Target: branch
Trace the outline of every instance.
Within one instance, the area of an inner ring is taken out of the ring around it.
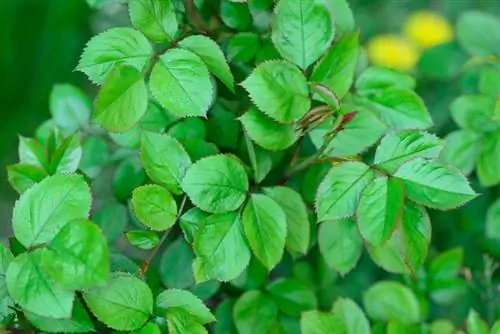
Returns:
[[[169,234],[173,227],[173,226],[171,227],[165,231],[157,246],[156,247],[145,261],[140,269],[139,274],[140,277],[143,277],[149,268],[150,265],[154,258],[157,254],[162,245],[166,240]],[[177,223],[181,216],[187,199],[187,195],[184,195],[183,199],[182,199],[174,225]]]

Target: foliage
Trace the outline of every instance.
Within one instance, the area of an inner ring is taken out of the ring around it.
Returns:
[[[204,333],[289,333],[452,332],[461,325],[470,333],[486,333],[499,313],[494,294],[496,262],[485,254],[484,272],[485,310],[470,309],[466,319],[441,320],[442,310],[473,290],[473,281],[464,265],[464,249],[455,247],[438,254],[430,242],[436,211],[447,211],[480,201],[476,190],[500,184],[500,106],[498,98],[500,82],[499,66],[482,66],[477,92],[457,97],[450,114],[461,128],[443,140],[430,132],[434,122],[410,74],[364,64],[359,39],[347,0],[232,1],[129,0],[130,27],[111,28],[89,40],[77,67],[100,89],[93,104],[79,88],[66,84],[54,86],[50,103],[52,118],[40,127],[34,138],[19,137],[19,163],[8,167],[9,181],[21,196],[14,206],[10,246],[0,246],[1,321],[10,328],[51,332]],[[486,58],[499,53],[498,20],[483,13],[467,13],[457,24],[458,39],[465,51]],[[380,273],[377,280],[364,280],[354,293],[339,290],[338,284],[358,278],[367,267]],[[487,238],[499,239],[498,201],[488,209]],[[466,177],[476,168],[481,185],[470,184]],[[485,28],[493,33],[484,40],[479,36]],[[492,256],[500,253],[493,245],[487,253]],[[91,1],[94,6],[105,6],[105,1]]]

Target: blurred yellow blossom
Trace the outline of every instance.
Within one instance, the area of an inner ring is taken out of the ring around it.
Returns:
[[[404,28],[404,33],[406,37],[421,48],[426,49],[441,44],[449,42],[453,39],[454,35],[453,29],[447,20],[443,17],[433,12],[425,11],[420,11],[411,15],[406,22]]]
[[[419,60],[420,54],[417,48],[411,43],[399,36],[395,35],[379,35],[370,40],[367,46],[367,53],[369,58],[372,63],[379,66],[383,66],[399,70],[408,71],[412,69]]]

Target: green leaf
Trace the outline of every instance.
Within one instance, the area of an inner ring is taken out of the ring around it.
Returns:
[[[299,136],[293,125],[281,124],[275,121],[259,111],[254,107],[253,107],[239,118],[243,125],[248,136],[257,144],[265,149],[272,151],[278,151],[283,150],[291,146],[298,140]]]
[[[389,281],[380,281],[369,288],[363,295],[364,306],[367,313],[373,320],[384,321],[394,320],[399,321],[405,324],[411,324],[419,322],[422,317],[418,300],[413,291],[400,283]]]
[[[233,309],[235,302],[233,299],[226,299],[219,304],[216,310],[215,315],[217,322],[215,325],[215,334],[238,334],[233,318]]]
[[[47,249],[42,253],[41,260],[41,265],[60,287],[70,290],[82,290],[105,285],[109,283],[109,253],[106,240],[98,226],[91,222],[85,219],[77,219],[66,224],[50,242]]]
[[[129,3],[129,12],[132,24],[137,29],[143,32],[147,38],[156,43],[161,43],[173,40],[178,29],[178,25],[174,9],[174,5],[171,0],[131,0]]]
[[[137,155],[133,155],[123,160],[121,163],[120,163],[115,171],[113,182],[113,190],[115,195],[118,200],[123,201],[128,199],[132,194],[133,190],[137,187],[141,185],[146,181],[147,177],[146,173]]]
[[[495,101],[492,97],[483,95],[463,95],[454,100],[450,107],[451,114],[455,122],[465,129],[481,133],[484,132],[494,132],[500,130],[500,122],[493,120],[494,115]]]
[[[202,221],[200,229],[195,238],[194,247],[194,251],[197,257],[196,262],[198,262],[204,273],[208,278],[216,279],[220,281],[228,281],[237,278],[247,266],[250,260],[251,252],[243,234],[240,217],[238,213],[232,212],[231,213],[219,214],[208,217]]]
[[[230,155],[217,155],[207,157],[200,160],[191,166],[188,170],[182,182],[182,187],[193,203],[202,210],[212,213],[222,213],[237,210],[243,203],[246,197],[249,185],[247,176],[243,166],[239,163],[237,159]]]
[[[194,295],[203,300],[209,300],[217,294],[221,286],[220,282],[216,280],[210,280],[197,285],[196,285],[191,288],[191,291]]]
[[[134,246],[140,249],[148,250],[154,248],[158,245],[159,241],[158,235],[154,232],[150,231],[136,230],[128,231],[125,235],[128,241]]]
[[[358,162],[346,162],[332,167],[319,186],[317,192],[315,204],[318,217],[318,222],[329,220],[333,220],[352,216],[355,212],[358,201],[362,191],[374,177],[373,171],[365,164]]]
[[[206,130],[204,122],[199,118],[186,118],[177,122],[168,129],[167,134],[181,142],[182,142],[194,139],[206,139]]]
[[[119,66],[112,70],[106,78],[103,86],[99,92],[95,104],[95,111],[92,118],[101,126],[105,129],[112,132],[123,132],[129,130],[140,121],[146,112],[148,103],[148,94],[143,73],[132,67],[123,67]]]
[[[250,291],[243,294],[236,302],[233,309],[233,317],[239,334],[264,333],[268,333],[278,316],[278,308],[274,301],[267,295],[259,291]]]
[[[470,186],[467,180],[459,171],[436,160],[426,160],[422,158],[417,158],[407,162],[398,169],[394,176],[402,180],[405,187],[405,193],[407,197],[416,202],[431,208],[443,210],[455,208],[471,200],[477,196],[473,189]]]
[[[186,170],[191,166],[191,160],[182,145],[175,139],[169,136],[150,132],[143,132],[141,144],[141,161],[148,175],[156,182],[164,186],[170,191],[175,194],[181,194],[181,182],[186,174]]]
[[[239,277],[231,281],[231,284],[243,290],[249,290],[258,289],[264,285],[268,279],[269,273],[265,266],[254,257],[252,257],[248,266]]]
[[[351,271],[355,267],[361,256],[363,244],[355,223],[352,219],[343,219],[341,220],[333,220],[324,222],[320,226],[318,236],[318,242],[320,251],[325,261],[329,267],[338,271],[343,276]]]
[[[351,9],[347,0],[325,0],[325,3],[332,13],[335,20],[336,34],[337,36],[341,36],[354,30],[355,28],[355,23],[353,13]]]
[[[456,331],[454,325],[450,320],[442,319],[438,319],[434,321],[433,321],[430,327],[430,334],[452,334],[456,333]],[[493,334],[495,334],[494,331]]]
[[[299,316],[304,311],[315,309],[317,306],[317,302],[316,297],[312,289],[298,280],[293,278],[291,279],[280,279],[273,282],[268,285],[267,290],[281,311],[291,316]]]
[[[168,315],[170,313],[178,311],[183,311],[187,313],[189,317],[193,319],[193,320],[202,324],[207,324],[216,320],[208,308],[203,303],[203,302],[190,292],[185,290],[173,289],[168,289],[159,294],[156,299],[156,314],[162,316]]]
[[[208,37],[200,35],[194,35],[196,36],[191,36],[184,39],[179,42],[179,46],[190,51],[198,56],[205,64],[209,71],[213,73],[218,78],[234,93],[234,79],[223,53],[218,44]]]
[[[6,273],[6,284],[9,295],[16,303],[26,311],[31,312],[39,316],[56,319],[67,318],[71,316],[72,309],[75,293],[60,287],[40,266],[41,258],[41,250],[36,250],[30,253],[24,253],[15,258],[10,264]]]
[[[168,229],[175,224],[177,216],[177,205],[173,197],[168,190],[157,185],[146,185],[135,189],[132,196],[132,202],[135,214],[142,223],[148,227],[156,231],[162,231]]]
[[[490,205],[487,212],[486,223],[486,237],[494,239],[500,239],[500,198]]]
[[[148,131],[158,133],[163,133],[166,127],[177,121],[177,118],[167,112],[165,112],[158,106],[155,103],[149,102],[147,111],[138,123],[128,131],[123,133],[109,133],[111,139],[119,145],[123,147],[136,149],[140,147],[142,131]]]
[[[122,235],[127,225],[128,221],[127,209],[122,204],[111,202],[105,204],[93,213],[92,219],[101,229],[104,235],[109,243],[113,243],[117,241]]]
[[[290,250],[306,254],[308,249],[310,237],[310,225],[308,215],[307,208],[300,194],[290,188],[282,186],[277,186],[270,188],[264,188],[264,193],[278,204],[286,215],[287,227],[286,247]]]
[[[151,321],[138,330],[133,332],[132,334],[161,334],[161,331],[158,325],[155,323]]]
[[[215,104],[210,111],[209,117],[206,122],[207,134],[207,139],[223,149],[236,149],[241,130],[241,125],[236,118],[236,114],[227,109],[220,104]]]
[[[179,220],[179,224],[184,234],[184,236],[187,242],[192,243],[201,226],[201,221],[208,217],[209,214],[195,207],[189,210],[182,215]]]
[[[194,259],[192,252],[188,244],[181,238],[179,238],[168,247],[163,254],[160,261],[159,273],[162,283],[169,288],[177,288],[182,289],[191,287],[195,284],[193,272],[191,265]]]
[[[89,137],[84,140],[82,147],[82,157],[80,161],[79,169],[89,177],[94,178],[101,174],[103,167],[107,164],[110,159],[110,156],[108,144],[105,140],[97,137]]]
[[[12,223],[15,237],[26,247],[31,247],[35,245],[50,242],[55,235],[69,222],[77,218],[87,217],[90,209],[91,197],[89,188],[82,177],[77,175],[57,175],[46,178],[23,193],[14,206]]]
[[[359,231],[365,241],[373,245],[377,246],[381,245],[390,238],[394,230],[402,215],[404,199],[404,190],[401,181],[385,177],[381,177],[373,180],[362,192],[356,214]]]
[[[14,258],[13,254],[5,247],[0,243],[0,321],[2,321],[15,311],[11,308],[14,303],[12,299],[9,295],[7,288],[6,275],[8,268]]]
[[[483,186],[488,187],[496,185],[500,183],[500,162],[498,158],[500,155],[500,133],[496,133],[496,134],[483,137],[481,145],[482,145],[477,164],[477,174],[479,178],[480,182]]]
[[[151,92],[156,99],[163,107],[176,116],[180,117],[193,116],[206,116],[207,111],[212,103],[213,87],[208,70],[201,58],[192,52],[182,49],[172,49],[160,56],[152,71],[149,84]]]
[[[52,174],[56,174],[72,173],[76,171],[80,163],[82,155],[82,148],[80,142],[80,137],[78,134],[74,134],[64,139],[64,141],[59,145],[50,158],[50,163],[49,172]]]
[[[452,80],[460,75],[464,65],[468,59],[468,57],[456,41],[450,43],[440,44],[423,51],[418,64],[418,70],[424,78],[428,78],[434,80]]]
[[[138,329],[144,325],[152,314],[153,308],[153,296],[151,291],[147,284],[138,278],[128,274],[122,273],[113,273],[110,285],[103,287],[91,289],[83,292],[84,299],[88,307],[98,320],[110,327],[117,330],[126,331],[132,331]]]
[[[50,95],[50,111],[55,124],[60,128],[71,133],[80,128],[84,128],[89,124],[91,111],[91,103],[89,99],[81,89],[69,84],[57,84],[52,87]]]
[[[445,144],[440,156],[441,160],[458,168],[463,174],[468,175],[473,171],[480,152],[480,136],[473,132],[465,130],[459,130],[451,133],[445,138]]]
[[[252,194],[244,209],[242,217],[244,230],[250,245],[255,255],[269,270],[273,269],[283,256],[287,231],[287,226],[286,215],[279,205],[273,199],[261,194]]]
[[[229,0],[221,0],[220,12],[221,18],[225,25],[231,28],[242,31],[248,28],[252,22],[252,18],[247,4],[241,3],[236,3]]]
[[[307,113],[311,105],[309,97],[309,88],[306,79],[299,69],[293,65],[284,61],[269,61],[259,65],[252,73],[241,85],[246,89],[255,105],[268,116],[281,123],[290,123],[298,120]]]
[[[250,139],[246,133],[245,135],[245,146],[253,171],[253,179],[256,183],[260,183],[264,180],[271,170],[273,163],[271,153],[255,145]]]
[[[19,144],[18,151],[20,163],[32,165],[39,167],[45,170],[49,170],[49,163],[46,151],[44,147],[36,140],[32,138],[28,138],[19,136]]]
[[[423,264],[426,258],[431,238],[431,226],[429,217],[426,211],[423,207],[411,202],[406,202],[404,208],[400,226],[396,232],[400,243],[400,251],[405,263],[410,270],[411,273],[415,275]]]
[[[57,319],[42,317],[29,312],[25,312],[26,319],[35,327],[45,332],[54,333],[58,333],[62,332],[67,333],[83,333],[95,331],[94,326],[90,317],[81,302],[75,300],[72,312],[71,317],[67,319]]]
[[[464,256],[462,248],[455,248],[438,255],[431,263],[428,273],[430,278],[429,287],[430,295],[433,301],[442,305],[452,305],[467,292],[467,284],[459,275],[459,271],[462,269]]]
[[[110,248],[110,262],[111,272],[124,272],[132,274],[136,274],[141,270],[137,263],[121,253],[120,251],[115,248]]]
[[[308,311],[303,313],[302,312],[300,323],[301,332],[304,334],[323,334],[340,333],[344,333],[346,329],[344,324],[340,318],[334,314],[330,313],[325,313],[318,311]]]
[[[429,274],[432,279],[439,279],[455,277],[457,275],[463,264],[463,258],[464,256],[462,248],[454,248],[438,255],[431,263],[429,270]]]
[[[124,27],[110,29],[92,38],[88,43],[81,57],[76,70],[80,71],[86,74],[90,80],[98,84],[102,84],[109,73],[114,69],[115,65],[120,64],[128,65],[133,67],[139,71],[142,71],[153,55],[153,50],[147,39],[139,32],[131,28]]]
[[[486,334],[490,331],[487,324],[474,309],[471,309],[468,315],[466,320],[466,324],[467,332],[470,334]]]
[[[281,0],[275,8],[275,14],[272,29],[272,41],[283,57],[304,69],[316,61],[329,47],[334,37],[335,28],[332,14],[324,4],[318,1],[312,0]]]
[[[414,90],[416,86],[416,81],[410,74],[392,69],[383,67],[367,67],[357,79],[355,85],[358,94],[365,95],[372,94],[385,89],[389,89]]]
[[[421,98],[414,91],[391,88],[379,90],[367,97],[359,97],[355,100],[357,104],[370,110],[386,124],[396,130],[419,129],[427,129],[433,125],[432,120]]]
[[[457,38],[464,49],[473,55],[485,56],[490,55],[500,54],[500,20],[496,17],[490,14],[477,11],[469,11],[460,16],[457,23]]]
[[[231,37],[229,40],[226,50],[227,57],[232,63],[237,62],[247,63],[251,61],[257,55],[261,48],[261,43],[260,36],[254,33],[248,32],[244,32],[242,33],[238,33]]]
[[[344,324],[346,329],[345,334],[371,334],[370,326],[369,322],[362,310],[355,302],[348,298],[338,298],[333,307],[332,311],[337,317],[341,319]]]
[[[393,233],[390,239],[383,244],[379,246],[375,246],[368,244],[366,246],[370,256],[377,266],[381,267],[386,271],[391,273],[402,274],[412,274],[409,267],[405,261],[402,252],[402,247],[400,241],[400,229],[396,229]]]
[[[12,186],[17,192],[22,193],[34,185],[38,183],[48,176],[48,175],[42,168],[28,164],[17,164],[15,165],[11,165],[7,167],[8,180]]]
[[[442,140],[435,136],[426,132],[405,131],[395,132],[390,133],[383,138],[377,149],[374,160],[374,164],[379,168],[391,174],[395,172],[401,165],[407,161],[417,157],[426,158],[437,158],[443,147]]]
[[[358,33],[352,33],[344,37],[331,48],[319,61],[314,68],[309,81],[320,83],[327,87],[334,92],[337,97],[341,99],[347,94],[353,82],[354,76],[354,72],[356,67],[359,50],[359,38]]]
[[[493,67],[484,67],[481,72],[479,84],[479,91],[483,94],[488,95],[494,98],[500,95],[500,70]]]
[[[197,138],[193,138],[193,139],[183,142],[183,144],[187,152],[191,159],[195,162],[203,158],[210,156],[219,154],[219,150],[215,144],[207,142],[205,140]]]
[[[354,118],[344,125],[341,131],[338,131],[328,144],[323,155],[339,158],[344,157],[350,157],[362,153],[377,142],[386,130],[386,125],[384,124],[368,110],[363,109],[355,112]],[[316,140],[315,144],[318,149],[324,144],[324,135],[332,129],[330,128],[317,128],[309,133],[312,139],[315,131],[320,136],[319,140]],[[340,111],[345,115],[346,110],[352,111],[348,108]]]
[[[188,313],[182,310],[176,310],[167,314],[166,319],[167,317],[168,327],[169,333],[176,334],[190,333],[197,334],[208,334],[207,330],[200,324],[194,320],[192,318]]]

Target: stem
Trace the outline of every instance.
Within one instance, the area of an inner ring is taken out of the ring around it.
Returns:
[[[191,24],[201,33],[206,35],[207,33],[205,26],[203,22],[198,15],[193,0],[187,0],[185,1],[186,7],[186,13]]]
[[[144,262],[139,272],[139,277],[143,277],[149,268],[150,265],[153,260],[157,254],[162,245],[166,240],[169,234],[172,229],[172,227],[165,231],[161,239],[160,239],[159,243]],[[182,199],[174,225],[177,223],[181,216],[184,209],[185,204],[187,200],[187,196],[185,194]]]

